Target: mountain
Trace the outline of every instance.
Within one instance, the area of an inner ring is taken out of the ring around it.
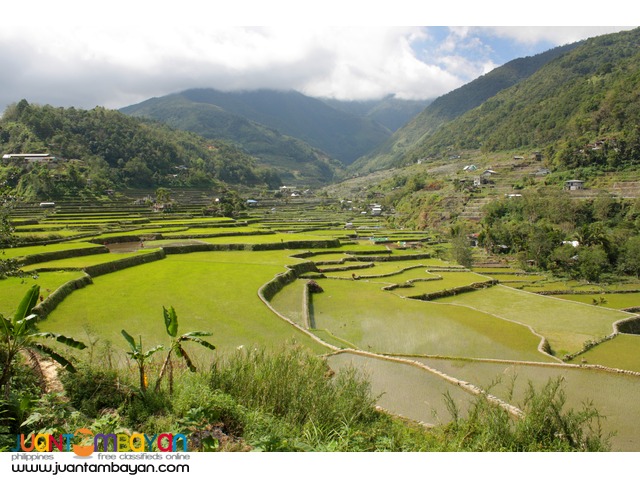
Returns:
[[[239,149],[225,142],[208,140],[193,133],[172,129],[162,124],[132,117],[100,107],[90,110],[35,105],[23,100],[7,108],[0,120],[0,149],[4,155],[21,154],[49,153],[45,159],[32,162],[19,158],[3,158],[0,170],[0,183],[16,190],[22,196],[40,198],[55,198],[70,193],[78,193],[84,189],[100,192],[115,187],[221,187],[222,182],[236,186],[266,187],[275,188],[282,182],[276,172],[259,165],[256,160]]]
[[[259,90],[249,91],[225,92],[212,89],[191,89],[183,92],[149,100],[121,109],[124,114],[142,116],[165,122],[177,128],[194,131],[209,138],[224,138],[244,146],[250,154],[261,156],[260,147],[256,142],[256,135],[245,124],[245,129],[229,128],[226,123],[251,122],[258,129],[268,129],[275,133],[296,138],[321,151],[347,165],[390,137],[391,131],[369,118],[359,116],[334,108],[326,103],[294,91]],[[290,149],[289,144],[283,151]]]
[[[282,134],[274,129],[250,120],[242,116],[230,113],[215,105],[191,101],[180,93],[160,98],[153,98],[139,104],[120,110],[126,114],[141,118],[154,119],[181,130],[189,131],[210,139],[221,139],[232,143],[252,156],[260,163],[276,170],[284,183],[297,185],[301,184],[315,186],[328,183],[339,177],[343,168],[342,164],[317,148],[312,147],[301,140]]]
[[[372,119],[387,128],[392,132],[394,132],[403,126],[410,120],[421,112],[432,100],[409,100],[396,98],[393,94],[380,99],[372,100],[359,100],[349,101],[326,98],[321,98],[322,101],[335,108],[350,114]]]
[[[505,151],[518,149],[545,150],[547,157],[557,165],[569,168],[604,163],[613,168],[623,163],[640,161],[640,27],[633,30],[591,38],[540,68],[532,75],[489,99],[476,108],[448,123],[428,137],[424,137],[405,151],[407,161],[443,154],[448,151],[459,149],[481,149],[485,152]]]
[[[517,59],[509,62],[457,89],[436,99],[408,123],[397,131],[386,141],[370,153],[357,160],[351,167],[353,171],[364,172],[399,166],[406,163],[405,156],[420,143],[425,141],[446,123],[475,108],[504,89],[508,88],[529,77],[547,63],[577,47],[580,42],[555,48],[534,56]]]

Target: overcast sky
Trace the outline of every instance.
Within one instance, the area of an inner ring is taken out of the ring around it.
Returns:
[[[449,7],[432,8],[428,0],[361,1],[257,0],[235,0],[232,7],[219,7],[220,1],[190,0],[173,1],[103,0],[24,0],[3,6],[0,33],[0,111],[23,98],[32,103],[91,108],[99,105],[115,109],[151,98],[195,87],[209,87],[225,90],[265,88],[298,90],[308,95],[350,99],[378,98],[391,93],[403,98],[435,98],[515,58],[536,54],[558,45],[631,27],[590,27],[566,25],[622,22],[625,18],[591,17],[594,11],[610,11],[616,6],[607,1],[608,10],[583,2],[579,5],[592,12],[584,19],[572,12],[559,12],[554,2],[540,0],[510,17],[490,2],[448,2]],[[444,26],[403,27],[398,25],[440,25]],[[503,26],[453,27],[464,25],[499,25]]]

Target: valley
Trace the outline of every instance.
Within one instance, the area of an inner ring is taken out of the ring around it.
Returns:
[[[108,355],[108,362],[131,369],[119,331],[125,328],[137,334],[146,346],[164,341],[157,319],[162,306],[175,306],[184,329],[212,331],[217,351],[188,350],[201,365],[254,345],[276,350],[292,342],[325,357],[334,371],[354,366],[366,372],[379,406],[388,412],[433,426],[451,420],[444,399],[449,394],[464,412],[475,396],[486,391],[511,407],[519,408],[528,382],[539,385],[552,378],[562,378],[569,408],[577,408],[588,400],[604,415],[603,430],[612,434],[613,450],[638,450],[636,422],[628,421],[635,413],[628,408],[639,391],[640,367],[633,353],[638,347],[637,336],[619,331],[620,322],[637,321],[637,315],[610,305],[568,300],[572,297],[531,293],[554,280],[543,274],[534,275],[505,264],[491,264],[479,251],[471,269],[460,266],[449,256],[447,243],[420,232],[387,228],[386,218],[341,211],[338,202],[330,199],[268,200],[236,219],[198,216],[199,203],[183,201],[174,213],[159,213],[135,207],[135,199],[122,197],[118,203],[100,205],[100,213],[82,212],[88,205],[62,203],[50,211],[26,204],[16,208],[22,235],[29,235],[31,245],[4,249],[2,259],[17,258],[25,274],[1,280],[0,303],[6,316],[31,284],[41,285],[41,327],[90,343],[89,355]],[[624,284],[629,294],[617,293],[619,306],[639,305],[640,282]],[[199,196],[175,191],[175,197],[195,199]],[[585,287],[576,283],[565,288],[578,293]],[[438,299],[420,300],[422,295],[438,293]],[[310,281],[318,285],[321,293],[310,290]],[[597,286],[605,296],[608,286]],[[48,235],[37,242],[34,235]]]

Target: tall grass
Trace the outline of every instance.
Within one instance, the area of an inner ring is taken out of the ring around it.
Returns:
[[[218,361],[212,366],[211,386],[230,395],[243,405],[286,420],[292,426],[326,432],[335,432],[374,420],[376,416],[375,403],[368,380],[355,369],[349,369],[336,374],[328,367],[324,359],[313,355],[301,347],[291,347],[270,354],[263,349],[243,349],[227,359]]]
[[[443,443],[446,449],[454,451],[502,451],[523,452],[602,451],[608,451],[610,447],[610,437],[603,434],[601,427],[602,416],[591,404],[584,404],[580,410],[565,408],[566,398],[564,393],[562,376],[554,379],[550,379],[542,389],[536,390],[530,383],[521,408],[524,415],[518,418],[511,417],[503,408],[489,402],[485,396],[479,396],[470,408],[466,417],[462,418],[450,397],[446,400],[454,420],[449,424],[441,428]]]

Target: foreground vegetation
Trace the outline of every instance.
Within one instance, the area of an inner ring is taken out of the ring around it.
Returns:
[[[37,379],[26,369],[13,378],[17,388],[3,402],[1,449],[7,449],[15,445],[15,432],[66,433],[82,427],[105,433],[165,431],[188,434],[191,451],[557,451],[591,451],[609,449],[607,438],[598,430],[599,414],[592,407],[576,411],[565,408],[561,381],[552,381],[540,391],[531,390],[522,405],[524,417],[515,418],[483,397],[478,397],[466,415],[452,401],[448,401],[454,420],[448,424],[431,429],[377,410],[368,379],[353,368],[334,373],[323,360],[302,347],[289,344],[273,353],[261,348],[240,350],[236,354],[216,360],[209,371],[176,375],[171,395],[168,388],[143,390],[136,385],[136,372],[106,367],[103,360],[77,364],[77,373],[62,376],[65,391],[38,395]]]

